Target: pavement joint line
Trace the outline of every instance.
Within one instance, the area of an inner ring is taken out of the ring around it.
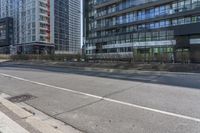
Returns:
[[[38,111],[48,116],[48,118],[42,119],[41,120],[41,121],[45,121],[44,122],[53,118],[54,119],[58,121],[62,122],[66,125],[68,125],[75,129],[76,130],[80,131],[77,133],[86,133],[86,131],[83,131],[83,130],[76,127],[71,124],[64,121],[56,117],[52,116],[47,112],[45,112],[42,110],[38,108],[34,107],[33,106],[26,103],[25,102],[26,107],[28,104],[28,106],[33,108]]]
[[[82,106],[80,106],[76,108],[63,112],[53,115],[53,117],[55,117],[68,112],[68,113],[71,112],[78,110],[85,107],[90,106],[97,103],[102,101],[104,99],[99,99],[101,100],[98,100],[94,102],[89,103]]]
[[[98,99],[99,99],[123,105],[140,109],[153,112],[158,113],[169,116],[171,116],[184,119],[196,122],[199,122],[200,124],[200,118],[197,118],[193,117],[180,114],[164,111],[156,109],[143,106],[130,103],[125,102],[104,97],[95,95],[82,92],[69,89],[61,87],[56,86],[43,83],[30,80],[23,78],[18,77],[3,73],[0,73],[1,76],[2,74],[2,76],[15,79],[27,82],[38,85],[52,88],[64,91],[70,92],[75,94],[82,95],[95,98]]]
[[[127,91],[133,88],[134,87],[138,87],[142,84],[141,83],[135,86],[132,86],[121,90],[113,92],[114,93],[110,93],[102,97],[104,97],[104,98],[114,95]]]

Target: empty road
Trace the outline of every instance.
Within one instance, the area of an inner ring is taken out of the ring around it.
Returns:
[[[35,97],[34,98],[24,102],[47,114],[68,124],[85,133],[200,133],[200,74],[169,73],[157,74],[153,73],[129,74],[88,71],[77,69],[42,66],[37,66],[9,63],[0,63],[0,94],[5,93],[12,96],[16,96],[24,94],[29,94]]]

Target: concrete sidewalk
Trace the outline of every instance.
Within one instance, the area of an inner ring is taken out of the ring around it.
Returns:
[[[10,60],[7,59],[0,59],[0,63],[6,62]]]
[[[18,107],[13,104],[8,104],[0,98],[0,133],[42,133],[40,132],[36,129],[34,128],[23,119],[19,116],[13,112],[15,110],[16,111],[18,110],[20,115],[22,115],[24,113],[24,117],[26,114],[25,112],[22,113],[17,109]],[[13,108],[13,110],[12,112],[11,108]],[[7,106],[9,107],[6,107]]]
[[[0,113],[0,133],[31,133],[25,129],[17,123],[10,118],[5,114],[1,112]]]
[[[7,95],[3,94],[1,94],[0,97],[0,133],[81,133],[70,127],[66,125],[62,124],[61,123],[61,122],[51,119],[47,116],[44,116],[46,115],[39,112],[40,111],[35,110],[24,103],[17,104],[13,103],[6,99]],[[42,120],[45,119],[47,120]]]

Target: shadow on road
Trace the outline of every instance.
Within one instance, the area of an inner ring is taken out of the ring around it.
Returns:
[[[75,68],[68,68],[49,66],[32,65],[26,64],[21,64],[5,63],[1,63],[0,66],[0,68],[3,68],[9,70],[11,67],[13,71],[15,69],[20,69],[20,71],[31,71],[27,69],[31,69],[34,71],[39,70],[52,72],[61,73],[75,74],[79,75],[90,76],[105,78],[108,78],[122,80],[135,81],[147,83],[159,84],[175,86],[191,88],[198,89],[200,89],[200,74],[178,74],[174,73],[162,74],[153,74],[153,71],[152,74],[128,74],[109,72],[91,71],[83,70]]]

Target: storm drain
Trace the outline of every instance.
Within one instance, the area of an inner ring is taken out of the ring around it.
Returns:
[[[38,97],[28,94],[23,94],[21,95],[8,98],[8,100],[14,103],[18,103],[27,101],[32,100]]]

